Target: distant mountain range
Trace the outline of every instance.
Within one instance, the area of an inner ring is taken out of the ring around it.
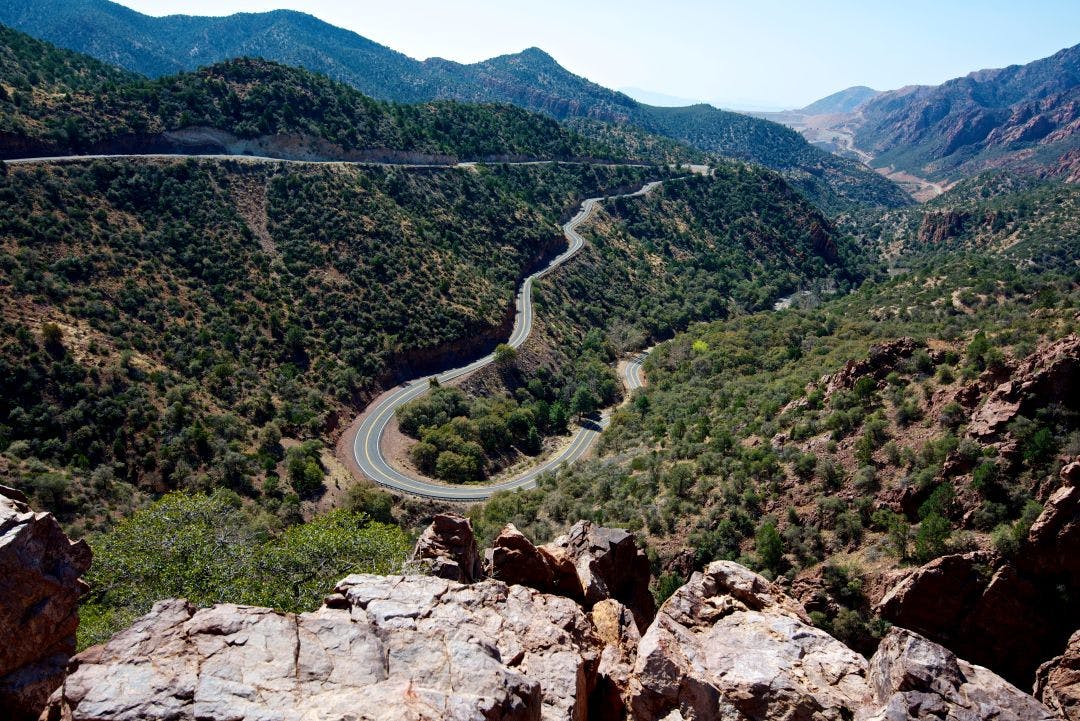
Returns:
[[[816,115],[836,113],[846,113],[851,112],[871,99],[881,94],[881,92],[865,86],[855,86],[836,92],[809,105],[797,111],[807,115]]]
[[[978,71],[937,86],[913,86],[880,94],[859,107],[851,122],[856,146],[874,156],[873,165],[890,165],[935,179],[954,179],[972,175],[987,168],[1006,167],[1055,175],[1074,173],[1080,166],[1080,44],[1031,63],[999,69]]]
[[[754,113],[758,117],[782,123],[796,130],[818,147],[866,162],[873,167],[906,173],[936,181],[954,181],[992,169],[1002,168],[1051,177],[1080,178],[1080,44],[1031,63],[999,69],[977,71],[936,86],[910,86],[882,93],[862,86],[845,89],[798,110],[775,113]]]
[[[153,78],[241,56],[254,56],[318,72],[348,84],[376,99],[413,103],[440,99],[508,103],[561,120],[584,119],[611,125],[630,126],[690,144],[702,152],[756,162],[779,171],[819,206],[832,213],[858,204],[895,207],[910,201],[900,188],[857,163],[822,151],[781,125],[701,105],[678,108],[662,108],[643,104],[624,94],[600,86],[564,69],[549,55],[536,48],[467,65],[436,58],[420,62],[354,33],[298,12],[286,11],[213,17],[148,17],[107,0],[6,0],[0,4],[0,22],[56,44]],[[596,132],[609,137],[611,131],[589,125]]]

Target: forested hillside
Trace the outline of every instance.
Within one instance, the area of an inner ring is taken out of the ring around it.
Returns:
[[[0,415],[1,473],[5,483],[28,490],[39,504],[89,527],[165,489],[203,490],[223,486],[262,500],[272,511],[296,513],[296,496],[319,492],[322,473],[305,471],[318,449],[308,446],[287,478],[278,479],[282,437],[324,439],[366,398],[387,383],[458,357],[478,355],[507,335],[516,288],[525,271],[564,246],[560,217],[584,197],[642,184],[647,171],[632,168],[544,165],[432,171],[266,164],[247,161],[116,161],[0,168],[0,285],[3,289]]]
[[[818,622],[857,648],[871,650],[886,625],[876,619],[863,590],[898,565],[981,548],[1007,556],[1022,547],[1029,525],[1056,484],[1059,468],[1080,452],[1080,428],[1074,376],[1078,305],[1073,186],[1050,184],[990,197],[1011,220],[976,245],[900,243],[908,251],[897,263],[904,268],[841,297],[807,294],[790,310],[758,312],[698,326],[657,347],[646,363],[649,386],[615,415],[596,462],[567,469],[542,481],[538,490],[497,496],[473,517],[487,534],[509,519],[538,539],[547,538],[569,519],[584,518],[638,530],[655,550],[656,568],[669,574],[659,587],[672,589],[703,563],[720,558],[734,559],[822,590]],[[997,418],[1010,391],[994,390],[1009,378],[1029,389],[1013,413]],[[1001,179],[987,179],[986,194],[993,196]]]
[[[233,60],[192,73],[151,80],[138,79],[73,53],[62,51],[5,28],[0,28],[0,71],[11,85],[0,97],[0,153],[12,158],[32,155],[166,151],[245,153],[305,159],[443,160],[503,158],[512,159],[622,159],[622,153],[614,146],[588,140],[541,116],[506,105],[468,105],[451,102],[404,106],[373,100],[345,85],[307,71],[260,60]]]
[[[642,147],[641,138],[658,135],[691,146],[698,154],[712,154],[759,163],[781,172],[829,214],[859,206],[898,207],[911,201],[899,187],[857,163],[826,153],[779,124],[702,105],[683,108],[659,108],[639,103],[626,95],[598,85],[565,69],[538,47],[468,65],[437,58],[419,62],[362,37],[299,13],[284,11],[213,18],[178,16],[152,18],[104,0],[81,0],[77,3],[50,2],[46,12],[40,5],[14,2],[0,12],[0,22],[93,56],[154,77],[249,55],[316,71],[380,100],[419,102],[441,99],[480,103],[507,103],[563,121],[587,119],[591,137],[638,136],[637,146]],[[661,141],[650,140],[645,145],[657,146]]]

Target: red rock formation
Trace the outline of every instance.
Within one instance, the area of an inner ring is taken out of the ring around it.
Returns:
[[[32,512],[21,492],[0,486],[0,709],[5,711],[0,717],[14,721],[36,719],[52,691],[60,685],[68,659],[75,649],[75,634],[78,623],[78,599],[88,589],[79,577],[90,567],[91,551],[84,541],[71,542],[51,514]]]
[[[1034,695],[1052,711],[1067,721],[1080,721],[1080,630],[1071,636],[1063,653],[1040,666],[1037,672],[1034,690]]]
[[[427,565],[434,576],[469,583],[483,578],[481,559],[469,519],[455,514],[438,514],[417,542],[412,555],[413,560],[422,562]]]

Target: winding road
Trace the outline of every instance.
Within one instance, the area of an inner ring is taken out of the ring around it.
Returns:
[[[390,394],[385,394],[366,410],[352,443],[354,459],[364,475],[380,485],[415,495],[451,501],[483,501],[499,491],[533,488],[539,476],[585,455],[609,421],[610,409],[602,413],[599,422],[587,421],[576,430],[569,444],[537,465],[509,479],[485,485],[449,485],[411,476],[392,466],[383,454],[381,441],[392,418],[399,407],[423,395],[431,387],[428,376],[405,383]],[[569,244],[567,250],[557,256],[544,268],[525,279],[516,301],[516,313],[513,331],[507,344],[515,348],[521,346],[531,334],[533,322],[532,284],[580,251],[585,241],[576,229],[591,217],[602,197],[586,199],[577,214],[562,227]],[[494,355],[490,354],[469,364],[437,375],[438,383],[443,384],[468,374],[493,362]],[[640,354],[627,364],[623,379],[630,391],[642,387],[641,365],[646,354]],[[638,191],[618,197],[632,197],[645,195],[660,185],[661,181],[647,183]]]
[[[450,485],[408,475],[393,467],[383,455],[381,443],[390,421],[399,407],[423,395],[430,387],[429,377],[425,376],[403,384],[382,396],[366,409],[352,442],[353,456],[362,473],[380,485],[415,495],[451,501],[476,501],[488,499],[494,492],[535,487],[538,476],[583,457],[609,422],[612,409],[604,409],[598,421],[587,420],[578,427],[568,444],[542,462],[509,479],[485,485]],[[20,158],[4,160],[10,164],[37,164],[77,162],[102,159],[172,159],[183,158],[242,161],[259,163],[334,164],[428,168],[472,168],[477,162],[462,162],[450,164],[412,164],[369,161],[327,161],[288,159],[252,155],[143,153],[136,154],[82,155]],[[515,323],[507,344],[517,349],[529,338],[533,323],[532,284],[580,251],[586,241],[575,229],[592,216],[602,196],[584,200],[578,213],[562,227],[569,246],[544,268],[525,279],[517,297]],[[643,387],[641,366],[648,352],[642,352],[625,365],[623,381],[629,391]],[[463,366],[435,376],[441,385],[466,375],[493,362],[493,353]],[[635,192],[616,197],[632,197],[646,195],[664,181],[652,181]],[[574,161],[516,161],[508,165],[581,164]],[[622,164],[634,167],[646,167],[638,164]]]

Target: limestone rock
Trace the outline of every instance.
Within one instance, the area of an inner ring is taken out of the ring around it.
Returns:
[[[470,520],[456,514],[437,514],[417,542],[412,555],[413,560],[424,562],[433,575],[451,580],[469,583],[479,580],[483,575],[481,559],[471,525]]]
[[[453,719],[486,720],[585,719],[588,698],[595,684],[599,644],[584,613],[573,601],[490,580],[468,585],[433,577],[353,575],[337,584],[334,606],[299,615],[226,604],[198,611],[181,599],[161,602],[146,616],[104,645],[86,651],[73,659],[74,670],[50,701],[51,718],[79,721],[122,721],[161,718],[207,721],[332,719],[381,720]]]
[[[1034,691],[1035,697],[1042,701],[1050,710],[1066,721],[1080,721],[1080,630],[1071,636],[1063,653],[1041,665],[1037,672]]]
[[[760,576],[736,564],[718,560],[699,573],[665,602],[639,644],[629,702],[632,717],[641,721],[666,718],[701,719],[814,719],[819,721],[852,719],[855,710],[869,707],[872,701],[865,679],[866,660],[826,633],[812,626],[802,607]]]
[[[79,577],[90,567],[91,551],[84,541],[71,542],[51,514],[32,511],[19,491],[0,486],[0,708],[9,712],[6,717],[14,720],[36,718],[54,689],[61,683],[66,663],[75,649],[75,634],[78,623],[78,600],[87,588]]]
[[[974,721],[984,719],[998,721],[1051,721],[1055,718],[1046,707],[987,669],[962,661],[946,649],[913,632],[893,627],[885,637],[869,663],[867,678],[873,692],[875,703],[882,707],[862,717],[867,721]]]

